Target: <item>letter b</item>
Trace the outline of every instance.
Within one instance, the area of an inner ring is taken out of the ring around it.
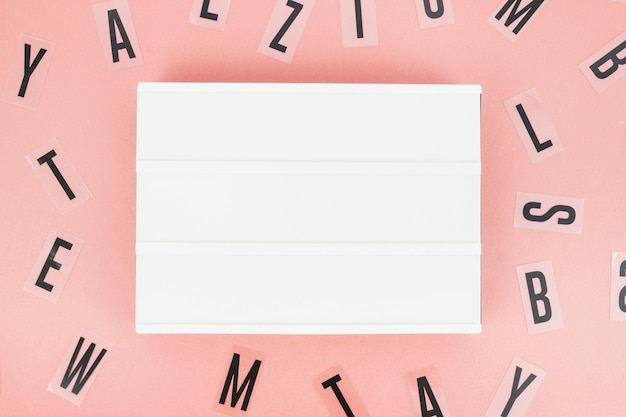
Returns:
[[[547,293],[547,285],[545,275],[540,271],[532,271],[525,274],[532,311],[534,323],[536,324],[548,322],[552,318],[552,313],[550,301],[546,295]],[[539,291],[535,292],[533,280],[537,279],[539,286]],[[544,313],[540,315],[539,308],[539,302],[542,302]]]
[[[626,64],[626,52],[622,58],[619,57],[618,54],[626,49],[626,40],[625,40],[602,57],[591,65],[590,68],[594,75],[599,79],[606,79],[618,70],[620,65]],[[610,62],[610,66],[603,70],[599,69],[604,66]]]

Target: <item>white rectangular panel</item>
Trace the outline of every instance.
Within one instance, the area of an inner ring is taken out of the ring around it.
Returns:
[[[146,83],[138,86],[137,149],[137,332],[153,333],[407,333],[480,332],[480,86],[461,86],[289,84],[209,84]]]
[[[480,257],[469,248],[467,255],[423,255],[419,254],[393,255],[256,255],[214,254],[210,251],[188,255],[138,254],[137,266],[144,273],[138,277],[137,290],[144,297],[136,312],[140,332],[182,332],[240,333],[250,331],[256,333],[280,332],[307,333],[321,330],[325,333],[383,332],[406,333],[429,331],[445,332],[467,326],[467,330],[478,330],[480,321],[480,306],[474,301],[480,298],[480,287],[467,277],[468,272],[480,269]]]
[[[137,179],[138,188],[137,205],[142,215],[137,218],[137,241],[284,242],[478,242],[480,238],[480,175],[364,175],[222,174],[149,174],[139,173]]]
[[[137,159],[142,160],[284,161],[480,161],[480,145],[477,139],[480,127],[480,86],[453,86],[324,84],[214,84],[140,83],[138,89],[138,116],[137,134],[139,138],[151,138],[137,142]]]

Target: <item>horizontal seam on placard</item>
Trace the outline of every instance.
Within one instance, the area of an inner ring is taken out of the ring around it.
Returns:
[[[246,334],[250,333],[263,334],[376,334],[429,333],[433,334],[454,333],[481,333],[482,326],[480,322],[444,323],[370,324],[363,323],[353,324],[272,324],[268,323],[254,324],[241,324],[235,323],[219,324],[197,323],[148,323],[136,322],[137,330],[148,333],[153,332],[180,333],[217,333],[221,332]]]
[[[269,93],[280,94],[300,94],[304,93],[319,94],[349,93],[356,94],[403,94],[416,96],[431,95],[482,95],[482,87],[477,84],[364,84],[338,83],[217,83],[145,82],[138,85],[138,94],[155,93],[190,93],[211,94],[232,93],[265,94]]]
[[[220,242],[153,242],[137,241],[136,246],[136,254],[141,255],[362,255],[366,256],[374,255],[481,255],[481,243],[242,243]]]
[[[317,175],[324,174],[335,175],[368,174],[391,175],[481,175],[481,162],[321,162],[265,161],[175,161],[153,160],[136,160],[136,173],[171,174],[301,174]]]

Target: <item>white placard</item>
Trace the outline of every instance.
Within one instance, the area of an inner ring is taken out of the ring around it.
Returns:
[[[143,83],[138,88],[137,149],[137,331],[141,333],[473,333],[480,332],[480,86],[470,85],[246,84]]]

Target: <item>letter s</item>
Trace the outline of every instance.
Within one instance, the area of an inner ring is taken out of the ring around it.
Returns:
[[[552,218],[556,214],[562,211],[568,214],[568,217],[564,218],[558,218],[558,224],[567,225],[572,224],[575,220],[576,216],[576,212],[572,207],[565,205],[556,205],[550,208],[545,214],[541,215],[535,215],[530,212],[533,209],[541,209],[541,202],[529,202],[524,205],[523,210],[523,215],[527,220],[535,222],[544,222]]]

